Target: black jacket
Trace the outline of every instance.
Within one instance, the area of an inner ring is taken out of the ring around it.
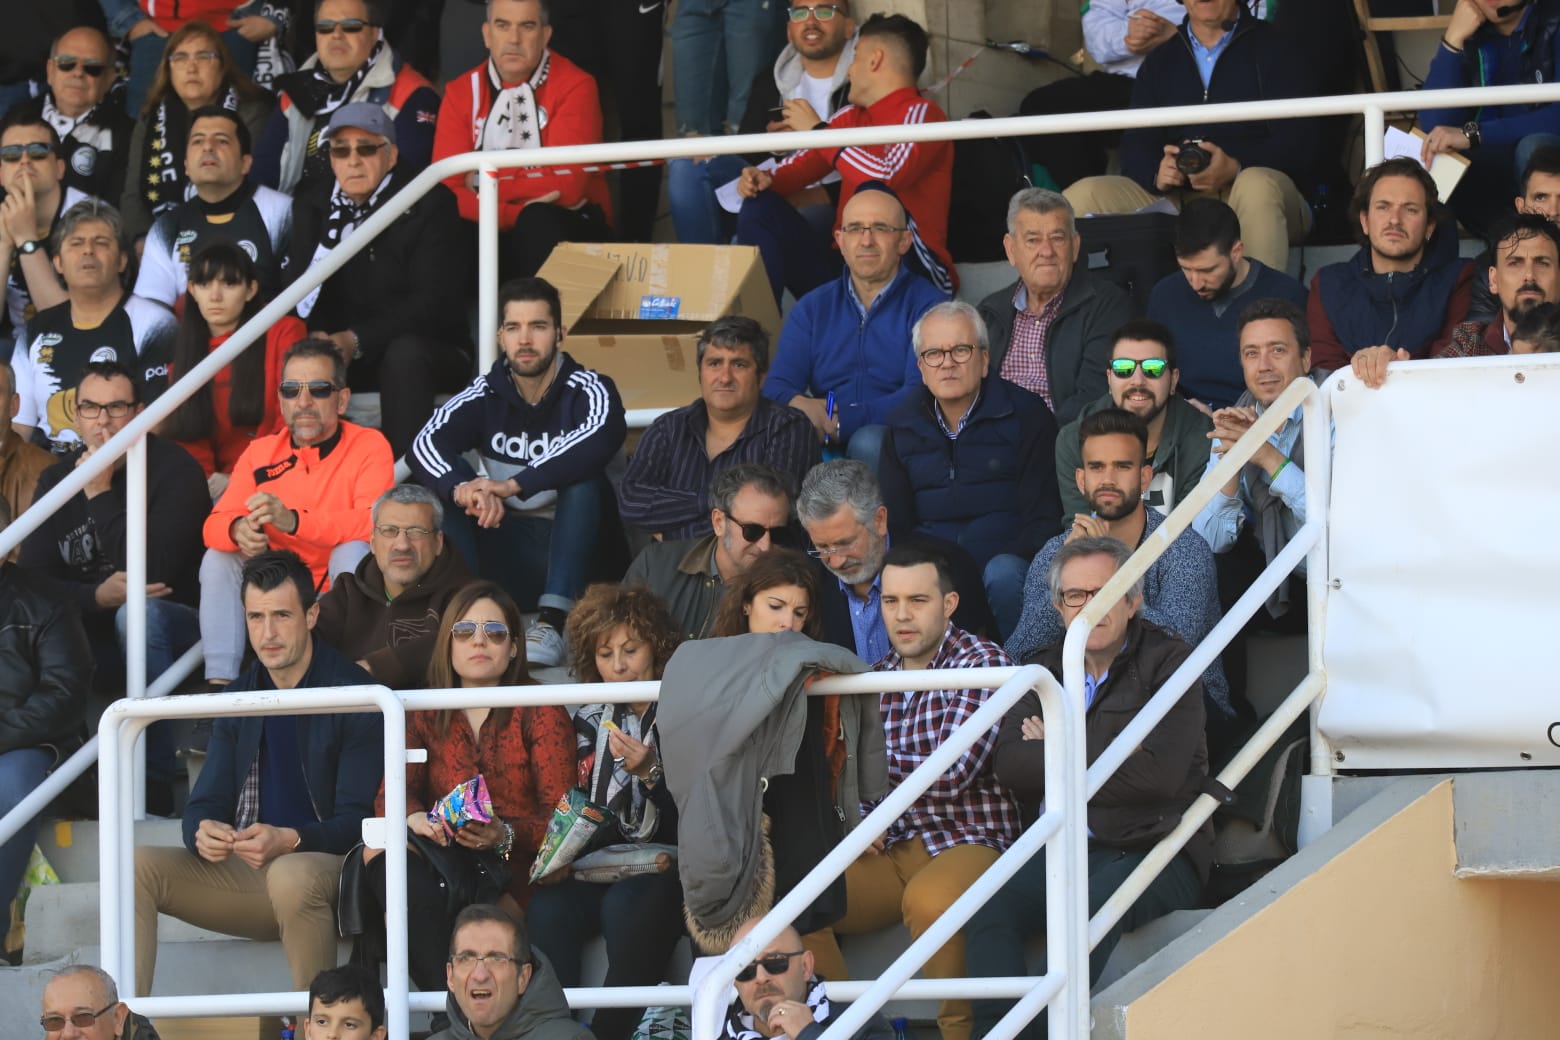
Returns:
[[[995,637],[996,627],[986,595],[981,570],[969,553],[954,543],[929,535],[906,531],[890,530],[890,546],[908,545],[933,551],[945,557],[952,567],[959,602],[952,619],[953,625],[977,635]],[[824,640],[857,653],[848,597],[854,595],[842,587],[839,579],[818,561],[818,583]]]
[[[75,607],[40,588],[15,564],[4,563],[0,565],[0,753],[31,747],[53,746],[58,760],[75,751],[83,742],[83,719],[91,680],[93,656]]]
[[[335,332],[350,328],[358,337],[363,357],[351,367],[375,369],[386,346],[397,336],[410,333],[471,353],[465,305],[471,294],[471,252],[453,193],[441,184],[419,199],[373,241],[327,281],[306,321],[311,331]],[[304,187],[293,200],[291,244],[281,277],[289,284],[306,272],[324,235],[334,182]],[[396,194],[412,179],[413,173],[393,169],[384,199]]]

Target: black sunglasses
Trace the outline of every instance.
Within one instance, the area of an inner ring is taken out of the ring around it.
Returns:
[[[318,400],[323,400],[328,398],[339,389],[334,383],[324,380],[314,380],[305,382],[293,380],[287,380],[280,383],[279,388],[279,394],[281,398],[289,400],[297,398],[302,391],[306,390],[311,398]]]
[[[95,61],[85,61],[72,56],[58,56],[53,59],[54,66],[62,72],[68,73],[73,71],[79,64],[84,74],[92,78],[98,78],[105,74],[109,67],[106,63]]]
[[[357,155],[365,158],[372,157],[388,146],[387,142],[381,141],[377,142],[364,140],[358,140],[354,142],[332,142],[329,146],[329,154],[331,158],[341,160],[349,159],[355,150]]]
[[[782,975],[789,970],[791,958],[801,955],[805,951],[797,951],[789,953],[779,953],[763,956],[743,967],[734,977],[736,982],[747,982],[752,980],[756,975],[757,968],[761,966],[768,975],[773,976]]]
[[[361,32],[371,24],[367,21],[355,18],[338,20],[322,20],[315,23],[315,30],[318,35],[331,35],[339,27],[342,32],[348,34],[356,34]]]
[[[48,143],[40,142],[0,146],[0,162],[9,163],[18,163],[24,157],[34,161],[43,161],[52,155],[52,148]]]
[[[784,526],[770,527],[754,522],[740,522],[729,516],[726,518],[739,529],[746,542],[755,543],[760,541],[767,533],[773,542],[780,543],[787,539],[789,535],[789,529]]]

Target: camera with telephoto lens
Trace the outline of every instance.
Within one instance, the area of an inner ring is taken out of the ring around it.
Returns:
[[[1207,169],[1212,160],[1211,152],[1202,147],[1202,139],[1185,139],[1180,142],[1175,159],[1176,168],[1184,175],[1191,176],[1202,172]]]

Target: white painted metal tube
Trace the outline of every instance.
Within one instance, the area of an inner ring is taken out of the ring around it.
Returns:
[[[497,311],[497,294],[499,278],[499,200],[497,167],[491,163],[483,163],[477,171],[479,220],[478,229],[479,248],[478,255],[478,374],[487,372],[497,358],[497,329],[501,318]]]
[[[1332,453],[1332,386],[1346,378],[1352,378],[1352,373],[1345,368],[1329,378],[1318,393],[1307,399],[1303,426],[1307,507],[1308,517],[1325,518],[1330,516]],[[1328,540],[1324,537],[1312,548],[1307,564],[1307,585],[1308,669],[1311,674],[1325,675],[1325,646],[1327,607],[1329,601],[1330,561]],[[1312,703],[1310,715],[1311,774],[1326,777],[1333,775],[1334,763],[1331,745],[1319,731],[1317,723],[1325,693]],[[1306,832],[1313,837],[1320,831],[1309,824]]]

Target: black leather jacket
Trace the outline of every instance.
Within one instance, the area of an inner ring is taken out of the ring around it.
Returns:
[[[52,747],[59,762],[83,743],[86,700],[91,681],[93,656],[76,609],[69,603],[47,598],[16,565],[0,564],[0,753],[31,747]]]

